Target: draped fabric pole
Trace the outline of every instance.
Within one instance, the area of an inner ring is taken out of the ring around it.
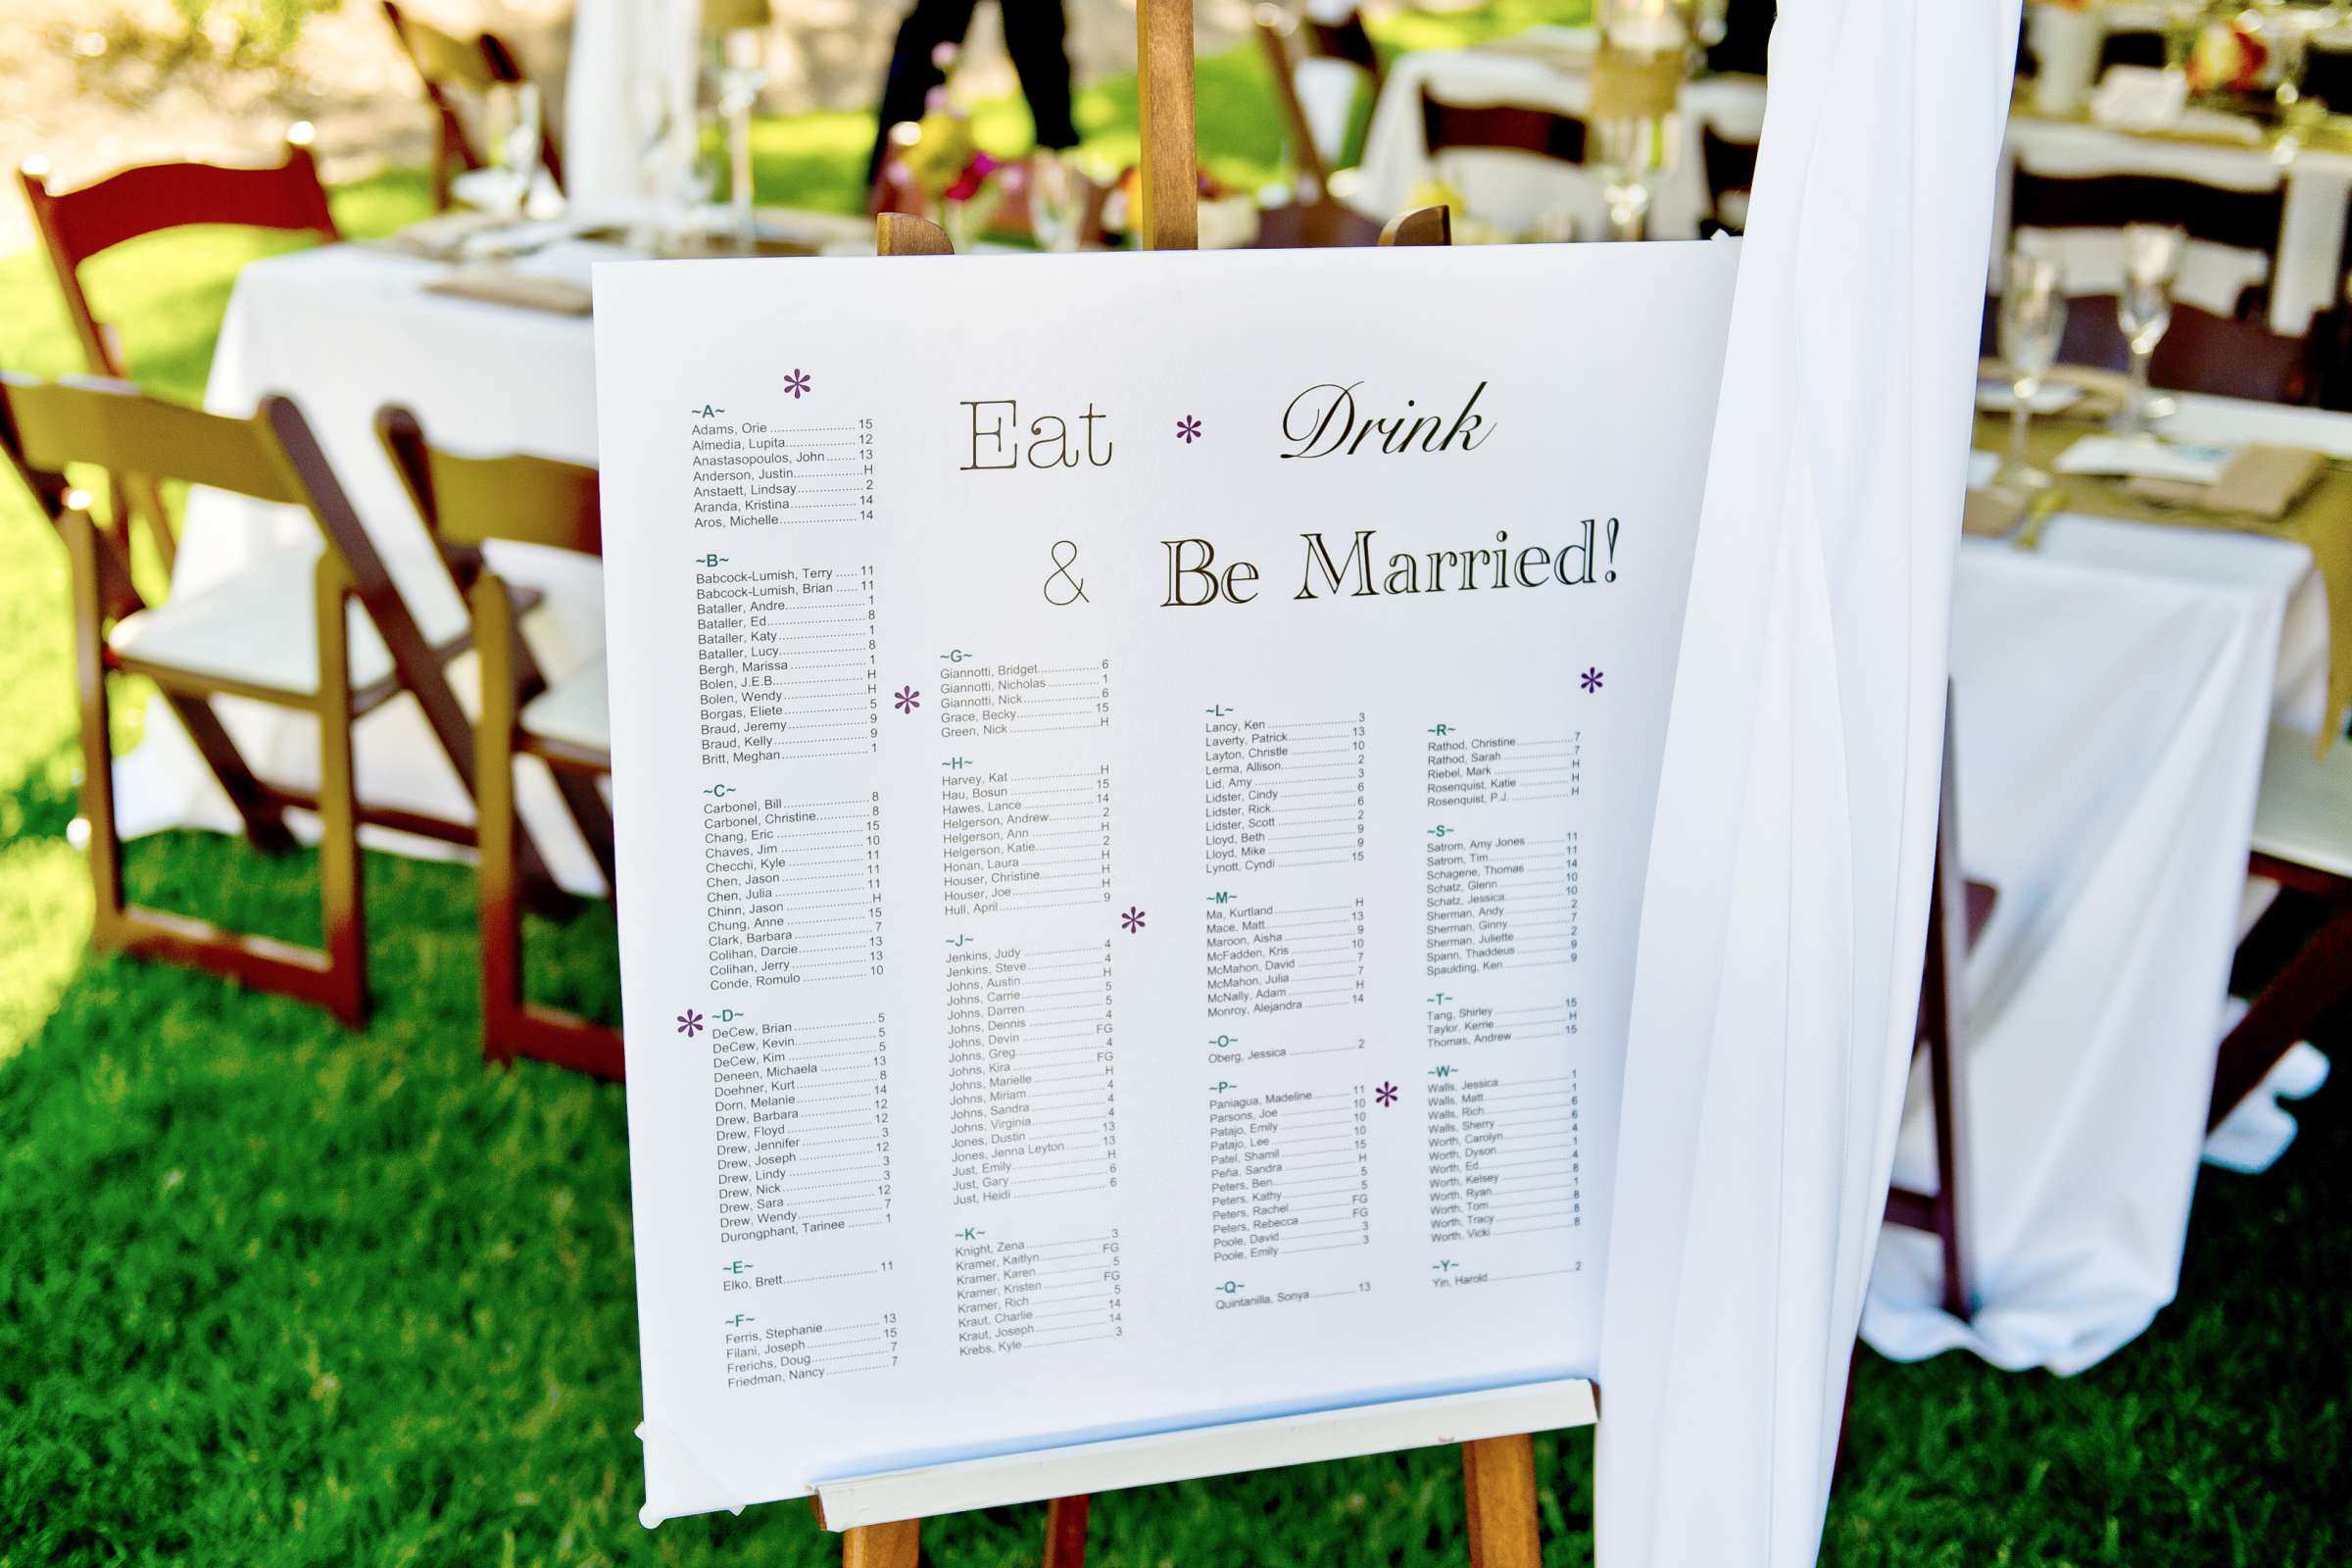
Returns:
[[[1600,1371],[1596,1528],[1600,1568],[1798,1568],[1817,1553],[1850,1353],[1886,1197],[1914,1027],[1936,810],[1950,577],[1959,525],[1996,161],[2011,82],[2020,0],[1975,5],[1783,0],[1771,51],[1771,89],[1734,309],[1658,808],[1643,908],[1621,1125]]]
[[[1198,234],[1198,206],[1193,13],[1192,0],[1138,0],[1137,23],[1141,154],[1139,232],[1146,250],[1196,249]]]

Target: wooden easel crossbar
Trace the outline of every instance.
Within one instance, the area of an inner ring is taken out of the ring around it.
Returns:
[[[1533,1433],[1592,1424],[1598,1417],[1593,1387],[1584,1379],[1568,1379],[1058,1447],[820,1483],[814,1500],[819,1525],[842,1534],[844,1568],[916,1568],[922,1518],[1044,1500],[1048,1505],[1042,1559],[1045,1568],[1084,1568],[1091,1495],[1098,1492],[1457,1444],[1462,1453],[1471,1568],[1542,1568]],[[1141,140],[1138,234],[1148,250],[1194,249],[1199,238],[1192,0],[1139,0],[1137,21]],[[927,220],[900,213],[878,218],[878,253],[885,256],[942,255],[951,250],[946,232]],[[1447,244],[1448,214],[1429,207],[1390,220],[1382,244]]]
[[[851,1478],[819,1485],[816,1501],[821,1522],[845,1535],[845,1563],[867,1568],[906,1568],[916,1561],[920,1518],[1047,1500],[1049,1513],[1045,1560],[1050,1568],[1075,1568],[1084,1561],[1086,1507],[1092,1493],[1456,1444],[1463,1448],[1473,1562],[1488,1568],[1531,1568],[1540,1562],[1531,1433],[1591,1424],[1597,1416],[1592,1386],[1580,1378],[1205,1427]]]

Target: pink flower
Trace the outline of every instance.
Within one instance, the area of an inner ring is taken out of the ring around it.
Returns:
[[[998,161],[982,150],[976,153],[956,180],[944,192],[945,199],[953,201],[965,201],[976,195],[989,176],[1001,167]]]

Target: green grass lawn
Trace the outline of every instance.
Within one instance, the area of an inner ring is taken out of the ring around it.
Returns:
[[[832,1544],[798,1506],[639,1527],[639,1398],[622,1092],[544,1067],[490,1071],[477,1058],[472,876],[465,868],[371,857],[368,888],[378,1013],[366,1034],[348,1034],[312,1009],[151,963],[89,957],[86,871],[67,839],[76,782],[63,551],[11,478],[0,478],[0,1568],[54,1564],[817,1564]],[[2180,1300],[2139,1341],[2082,1378],[2004,1375],[1959,1355],[1909,1368],[1864,1356],[1826,1560],[1838,1564],[2323,1565],[2352,1562],[2352,1120],[2335,1086],[2306,1105],[2304,1135],[2276,1173],[2256,1181],[2210,1173],[2198,1197]],[[1453,1456],[1437,1451],[1107,1496],[1096,1505],[1096,1559],[1106,1564],[1460,1563],[1463,1534]],[[93,287],[154,390],[196,399],[236,266],[270,246],[211,232],[141,241],[103,262]],[[127,858],[136,896],[315,940],[312,869],[208,834],[144,839]],[[769,197],[852,208],[871,121],[828,115],[763,124],[759,162]],[[1201,127],[1212,168],[1245,184],[1276,172],[1281,140],[1253,49],[1201,62]],[[41,261],[0,257],[0,367],[53,374],[75,365]],[[610,1015],[615,1001],[610,909],[534,930],[540,991]],[[1551,1562],[1589,1562],[1591,1437],[1578,1433],[1539,1446]],[[1041,1509],[961,1518],[927,1533],[931,1561],[973,1566],[1034,1560]],[[349,232],[381,232],[424,212],[422,178],[398,173],[336,193]],[[1387,41],[1428,44],[1577,9],[1510,1],[1470,18],[1399,23]],[[1135,136],[1132,81],[1090,89],[1078,112],[1090,140],[1113,156]],[[980,116],[984,136],[1017,149],[1026,116],[1010,105]]]

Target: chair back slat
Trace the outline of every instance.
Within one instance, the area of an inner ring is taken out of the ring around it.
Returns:
[[[1377,221],[1338,202],[1327,200],[1266,207],[1259,212],[1257,231],[1250,248],[1281,249],[1374,246],[1381,241],[1382,226]]]
[[[1302,19],[1304,32],[1310,53],[1315,57],[1343,62],[1359,68],[1372,75],[1377,87],[1382,74],[1379,59],[1359,12],[1351,9],[1345,17],[1328,23],[1309,16]]]
[[[1711,204],[1718,222],[1723,221],[1725,198],[1735,194],[1744,195],[1752,189],[1759,151],[1758,143],[1739,141],[1722,135],[1711,125],[1700,126],[1702,162]]]
[[[396,0],[383,0],[382,10],[404,51],[417,73],[427,100],[437,119],[437,142],[432,170],[436,207],[447,207],[450,201],[452,167],[469,172],[485,166],[453,94],[478,97],[494,87],[524,84],[528,79],[512,45],[500,34],[486,30],[469,37],[455,35],[405,12]],[[559,189],[564,184],[563,162],[546,104],[542,104],[540,162]]]
[[[596,468],[525,454],[491,457],[463,456],[432,447],[413,415],[397,407],[380,410],[375,420],[379,435],[428,529],[447,544],[472,548],[500,539],[601,556],[601,517]]]
[[[484,49],[481,38],[460,38],[426,22],[406,14],[396,4],[388,3],[384,8],[420,76],[432,87],[456,86],[475,92],[520,79],[512,70],[512,54],[501,41],[494,49]],[[501,74],[500,66],[509,67],[508,74]]]
[[[1583,165],[1588,137],[1585,121],[1556,111],[1521,105],[1467,106],[1445,102],[1423,91],[1422,108],[1425,144],[1432,157],[1446,149],[1521,151],[1571,165]]]
[[[21,173],[26,198],[60,270],[73,268],[125,240],[173,227],[213,223],[315,233],[330,241],[339,235],[309,148],[290,144],[285,161],[271,167],[234,168],[186,161],[133,167],[69,192],[52,193],[44,176],[29,171]]]
[[[8,405],[4,430],[13,456],[29,470],[60,475],[69,464],[84,464],[154,479],[178,479],[282,504],[305,505],[309,499],[268,434],[255,420],[231,418],[153,398],[122,382],[88,379],[47,382],[0,372],[0,397]]]
[[[2156,388],[2294,405],[2314,403],[2315,380],[2329,362],[2311,338],[2272,333],[2264,322],[2215,314],[2184,302],[2174,302],[2170,326],[2151,358],[2150,382]],[[2058,358],[2061,364],[2121,371],[2130,364],[2130,350],[2119,323],[2115,295],[2081,295],[2070,298]],[[1997,359],[1999,296],[1987,296],[1980,340],[1981,354]]]
[[[2180,301],[2175,303],[2169,329],[2150,360],[2150,382],[2159,388],[2286,404],[2305,403],[2310,389],[2311,347],[2307,339],[2273,333],[2265,323],[2217,315]],[[2130,349],[2119,324],[2116,298],[2110,294],[2071,298],[2061,358],[2067,362],[2123,370],[2129,364]]]
[[[2076,176],[2035,173],[2020,169],[2013,184],[2011,220],[2013,226],[2054,229],[2110,229],[2140,221],[2176,225],[2195,239],[2277,258],[2285,200],[2284,184],[2258,190],[2231,189],[2160,173],[2119,173]]]

